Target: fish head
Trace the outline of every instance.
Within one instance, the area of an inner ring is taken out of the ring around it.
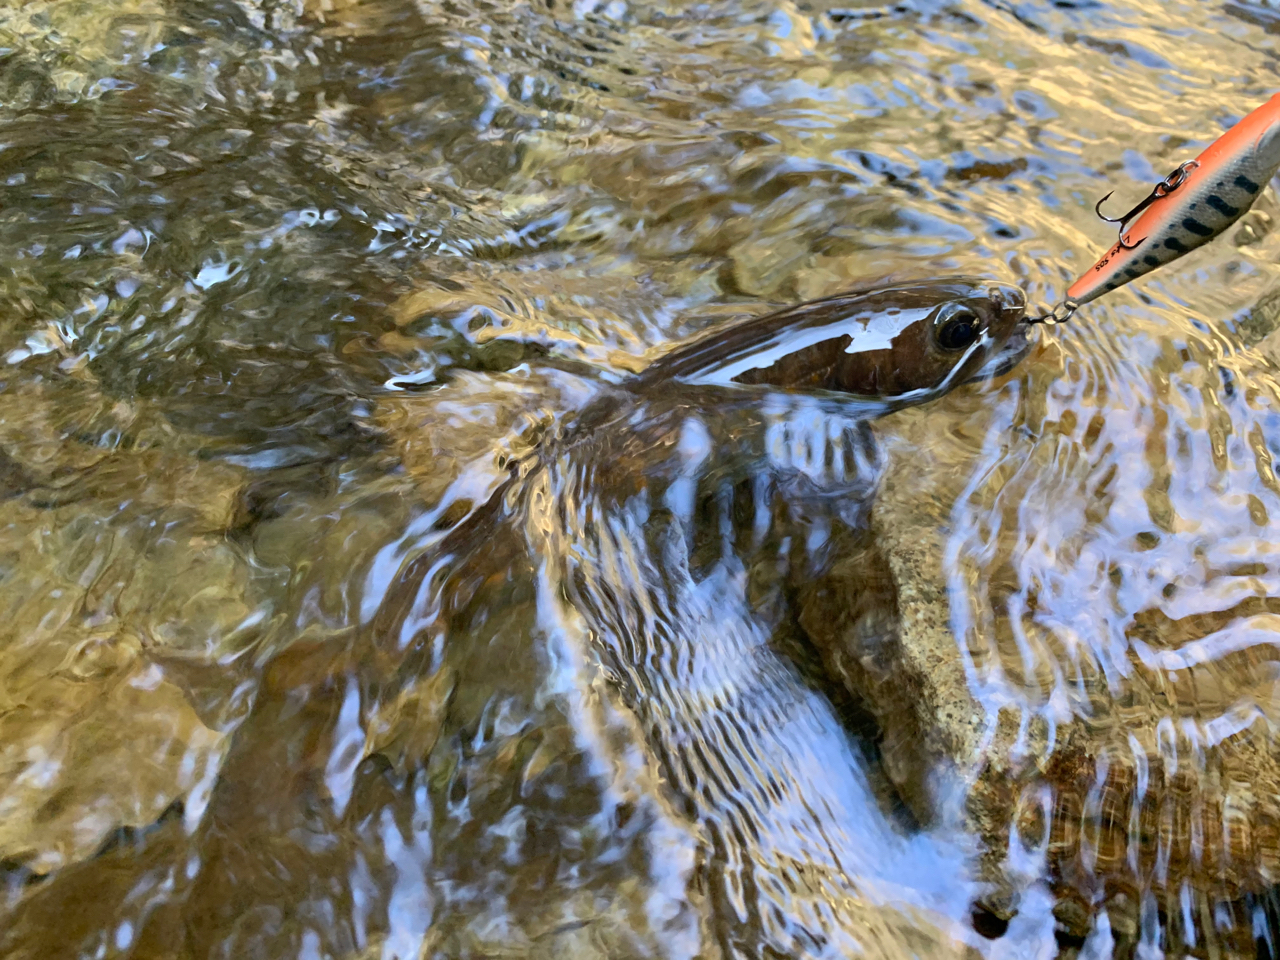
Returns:
[[[1010,369],[1029,349],[1024,296],[1018,288],[977,278],[956,277],[878,286],[803,303],[775,313],[713,330],[658,359],[641,378],[651,384],[675,382],[716,386],[749,385],[830,392],[891,404],[923,402],[979,376],[989,376]]]
[[[833,386],[843,392],[901,403],[926,402],[970,381],[997,376],[1013,368],[1030,351],[1030,326],[1026,321],[1026,300],[1018,287],[976,278],[959,277],[925,282],[894,291],[899,304],[883,317],[871,317],[866,329],[880,327],[882,337],[852,337],[837,368]]]

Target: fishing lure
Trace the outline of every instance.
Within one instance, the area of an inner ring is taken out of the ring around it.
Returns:
[[[1280,93],[1239,121],[1194,159],[1181,164],[1135,207],[1118,219],[1103,216],[1100,208],[1112,194],[1102,197],[1095,209],[1103,219],[1120,225],[1118,241],[1068,289],[1065,301],[1036,321],[1063,322],[1079,307],[1207,243],[1232,225],[1248,210],[1280,167]]]

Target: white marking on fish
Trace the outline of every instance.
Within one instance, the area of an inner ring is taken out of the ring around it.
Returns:
[[[886,330],[887,324],[872,324],[873,319],[887,319],[884,314],[868,314],[844,318],[832,323],[797,332],[789,329],[778,332],[769,345],[752,350],[748,356],[706,372],[679,378],[686,382],[722,386],[733,385],[738,377],[751,370],[769,368],[784,358],[803,349],[846,335],[852,339],[844,352],[851,354],[869,350],[892,349],[893,341],[905,329],[928,315],[932,308],[902,311],[893,317],[897,324]]]

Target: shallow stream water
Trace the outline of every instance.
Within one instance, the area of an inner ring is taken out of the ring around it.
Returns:
[[[674,341],[716,323],[875,280],[963,273],[1014,283],[1047,304],[1112,240],[1092,204],[1112,188],[1118,210],[1280,87],[1280,8],[1263,3],[1162,0],[1019,2],[483,0],[32,0],[0,8],[0,955],[6,958],[939,957],[1275,956],[1280,950],[1280,485],[1273,464],[1280,451],[1280,209],[1272,188],[1228,235],[1047,331],[1014,373],[887,417],[797,394],[735,398],[663,390],[637,401],[609,391]],[[943,658],[910,675],[916,644],[930,616],[945,627]],[[538,460],[589,409],[598,411],[588,439]],[[973,750],[934,734],[965,710]],[[855,683],[835,667],[863,661]]]

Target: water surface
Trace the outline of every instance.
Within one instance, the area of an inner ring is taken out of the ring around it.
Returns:
[[[1280,850],[1276,725],[1280,397],[1271,291],[1280,249],[1273,192],[1231,234],[1049,331],[1015,374],[868,424],[857,409],[801,397],[657,396],[619,408],[592,436],[548,463],[530,456],[670,342],[714,323],[888,276],[989,275],[1051,302],[1111,239],[1091,205],[1111,188],[1125,204],[1275,90],[1280,16],[1269,4],[1176,2],[651,3],[59,0],[8,5],[0,18],[0,908],[0,954],[14,958],[967,956],[1250,955],[1269,942]],[[1012,716],[1018,760],[1004,801],[982,809],[1019,819],[1016,870],[991,869],[992,828],[943,791],[922,797],[883,717],[943,708],[889,682],[874,694],[833,676],[804,589],[830,581],[890,633],[904,609],[943,611],[977,730]],[[942,599],[892,598],[913,582],[885,544],[923,544],[918,574]],[[1002,882],[1019,904],[1004,933],[971,909]],[[514,464],[527,464],[503,518],[484,511]]]

